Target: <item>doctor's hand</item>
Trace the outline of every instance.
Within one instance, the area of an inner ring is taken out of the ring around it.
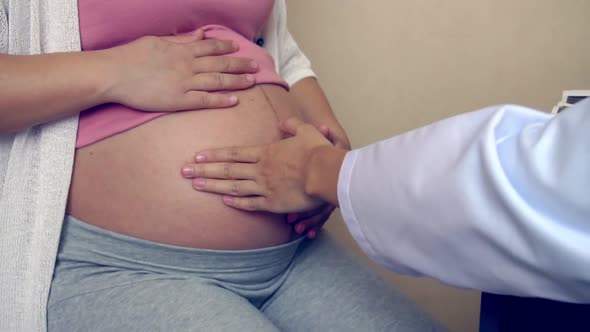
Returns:
[[[286,221],[293,226],[294,231],[298,234],[306,234],[307,237],[311,239],[315,238],[329,218],[337,206],[327,203],[313,210],[299,213],[291,213],[286,216]],[[318,128],[322,135],[328,139],[336,147],[346,150],[350,150],[351,148],[349,140],[346,134],[338,123],[333,129],[326,125],[320,125]]]
[[[331,182],[337,182],[339,167],[347,151],[335,147],[314,127],[294,118],[281,123],[281,129],[294,136],[273,144],[254,147],[237,147],[207,150],[197,154],[195,158],[196,163],[187,165],[182,168],[182,175],[186,178],[193,179],[193,187],[200,191],[222,194],[224,203],[233,208],[250,211],[267,211],[277,213],[284,213],[310,211],[323,205],[328,198],[334,206],[338,203],[335,195],[322,195],[319,189],[327,186],[331,186]],[[324,156],[333,156],[334,163],[323,163]],[[312,168],[315,164],[323,167]]]

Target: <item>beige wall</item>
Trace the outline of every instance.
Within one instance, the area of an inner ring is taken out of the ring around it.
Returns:
[[[517,103],[548,110],[559,100],[562,89],[590,88],[590,24],[588,20],[590,0],[423,0],[401,1],[384,0],[364,1],[340,0],[289,0],[289,28],[311,60],[338,116],[356,148],[445,117],[493,104]],[[386,273],[403,290],[454,331],[473,331],[477,329],[479,310],[479,294],[447,287],[430,280],[403,277]],[[328,229],[338,233],[354,247],[339,217],[335,216]]]

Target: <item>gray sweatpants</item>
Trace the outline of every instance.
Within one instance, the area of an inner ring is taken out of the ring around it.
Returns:
[[[313,241],[300,239],[280,246],[256,250],[238,251],[205,250],[164,245],[118,234],[66,217],[48,305],[48,331],[304,331],[429,331],[438,329],[437,325],[370,269],[355,259],[326,234]]]

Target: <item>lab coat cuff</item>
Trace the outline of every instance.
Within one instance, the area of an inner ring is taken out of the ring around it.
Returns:
[[[353,207],[351,194],[352,192],[352,177],[355,165],[359,154],[359,150],[352,150],[347,153],[340,169],[337,192],[339,204],[342,216],[347,226],[350,233],[357,243],[366,254],[373,258],[377,258],[377,256],[372,248],[363,231],[362,226],[357,218]]]

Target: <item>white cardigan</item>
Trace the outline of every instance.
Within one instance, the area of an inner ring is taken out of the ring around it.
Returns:
[[[46,307],[72,173],[78,117],[74,116],[69,118],[34,127],[15,134],[0,136],[0,331],[44,331],[46,327]],[[33,54],[80,51],[80,41],[77,0],[0,0],[0,54]],[[263,35],[265,47],[275,60],[277,71],[290,85],[305,77],[314,76],[309,62],[290,35],[286,26],[286,0],[278,0]]]

